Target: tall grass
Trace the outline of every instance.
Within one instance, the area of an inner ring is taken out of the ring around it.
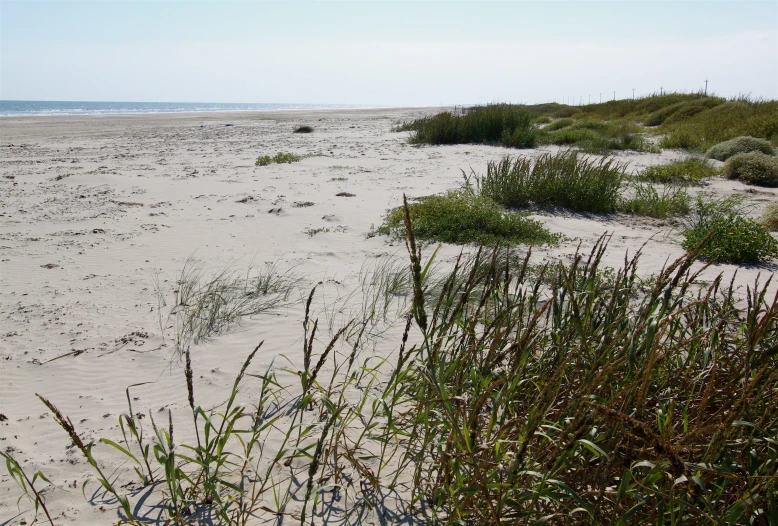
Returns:
[[[688,157],[688,158],[670,163],[650,166],[639,172],[636,177],[640,180],[655,183],[681,185],[698,185],[704,183],[707,179],[720,173],[720,171],[715,168],[705,159],[697,157]]]
[[[122,520],[133,525],[154,521],[241,524],[282,516],[297,522],[367,522],[369,513],[398,522],[501,525],[506,523],[669,524],[768,524],[778,518],[778,414],[774,411],[778,377],[778,297],[767,296],[769,283],[758,280],[739,297],[733,283],[719,277],[702,282],[695,251],[668,265],[649,280],[639,278],[639,252],[613,273],[601,266],[607,243],[603,237],[588,254],[578,252],[570,263],[552,263],[533,269],[529,253],[517,259],[498,247],[458,258],[438,289],[425,286],[432,259],[426,259],[416,241],[410,207],[404,206],[410,263],[405,269],[413,292],[405,329],[390,345],[395,351],[389,355],[360,356],[363,331],[349,332],[353,320],[319,343],[311,293],[305,307],[302,339],[303,363],[292,364],[294,387],[270,370],[254,372],[252,361],[260,346],[248,355],[221,407],[207,411],[198,404],[193,380],[196,370],[187,351],[182,380],[187,385],[190,441],[174,441],[172,416],[165,427],[150,418],[156,492],[128,496],[118,491],[125,480],[108,481],[93,451],[110,441],[84,443],[72,424],[48,399],[43,401],[91,465],[106,490],[122,502]],[[160,504],[161,517],[141,515],[139,505],[145,498]],[[103,450],[132,461],[137,455],[118,443]],[[255,383],[250,400],[240,387],[248,380]]]
[[[495,104],[480,107],[462,116],[457,116],[449,112],[445,112],[401,125],[398,130],[411,130],[409,141],[415,144],[462,144],[466,143],[485,144],[497,144],[508,147],[523,148],[530,148],[536,145],[536,129],[532,122],[532,115],[522,107],[506,104]]]
[[[606,158],[596,159],[584,159],[573,150],[559,151],[556,155],[544,154],[534,160],[524,156],[513,159],[506,157],[497,162],[489,162],[485,176],[473,175],[479,194],[507,207],[523,208],[533,204],[544,206],[558,206],[577,211],[598,213],[615,211],[618,205],[619,193],[627,164]]]

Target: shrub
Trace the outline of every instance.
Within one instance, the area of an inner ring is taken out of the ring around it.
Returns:
[[[300,161],[302,157],[292,153],[284,153],[280,152],[273,156],[265,155],[257,158],[255,165],[260,166],[265,166],[270,164],[279,163],[277,164],[286,163],[291,163]]]
[[[654,183],[669,184],[692,185],[698,184],[708,178],[720,173],[720,172],[704,159],[694,157],[690,157],[686,159],[662,165],[649,166],[643,170],[637,175],[638,179]]]
[[[533,244],[556,243],[556,237],[547,231],[540,222],[528,218],[520,214],[505,211],[490,199],[476,196],[465,188],[440,195],[433,195],[420,202],[409,204],[410,215],[416,232],[416,237],[422,240],[461,244],[471,243],[494,244]],[[399,207],[388,212],[382,225],[373,233],[403,237],[405,230],[403,208]]]
[[[522,107],[505,104],[497,104],[477,108],[463,116],[456,116],[449,112],[445,112],[429,117],[425,117],[403,125],[400,129],[412,131],[409,142],[417,144],[498,144],[509,147],[530,148],[536,144],[536,129],[532,122],[533,115]]]
[[[686,191],[681,188],[669,186],[665,186],[660,194],[653,185],[636,184],[634,194],[631,198],[622,200],[619,206],[620,210],[627,213],[658,218],[664,218],[687,214],[690,210],[690,198]]]
[[[487,172],[483,177],[475,176],[479,194],[505,206],[519,208],[526,207],[532,204],[544,206],[553,205],[584,212],[611,212],[616,209],[621,184],[627,164],[605,158],[588,160],[580,157],[574,150],[560,151],[557,155],[543,154],[533,162],[529,157],[521,156],[513,160],[508,156],[498,162],[490,162],[487,167]]]
[[[311,133],[314,131],[313,127],[312,127],[308,125],[304,125],[295,129],[293,133]]]
[[[751,152],[736,155],[728,159],[723,169],[723,174],[729,179],[738,179],[747,184],[768,187],[778,187],[778,157],[767,155],[760,152]]]
[[[765,228],[752,220],[735,215],[717,218],[686,231],[684,235],[685,239],[682,245],[685,250],[692,251],[712,232],[711,237],[700,252],[700,256],[713,262],[740,263],[759,263],[778,256],[778,242]]]
[[[770,231],[778,231],[778,202],[775,201],[767,205],[767,206],[761,215],[758,221],[760,224]]]
[[[742,136],[719,143],[709,148],[706,153],[706,157],[721,161],[725,161],[736,154],[745,153],[756,151],[769,155],[775,155],[775,150],[769,141],[762,139],[746,136]]]

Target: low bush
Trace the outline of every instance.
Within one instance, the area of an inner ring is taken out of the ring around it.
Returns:
[[[751,152],[736,155],[728,159],[724,166],[723,171],[724,176],[730,179],[737,179],[747,184],[768,187],[778,187],[778,157],[764,154],[760,152]]]
[[[273,156],[265,155],[257,158],[255,165],[260,166],[265,166],[271,164],[291,163],[300,161],[302,157],[292,153],[286,153],[280,152]]]
[[[418,239],[426,241],[433,241],[457,244],[478,243],[490,245],[495,244],[538,244],[555,243],[557,237],[547,231],[540,222],[528,218],[523,215],[506,211],[493,201],[487,198],[476,196],[465,188],[440,195],[429,196],[422,201],[409,205],[410,214]],[[405,229],[403,206],[388,211],[383,223],[373,234],[390,235],[396,237],[403,237]]]
[[[745,136],[741,136],[717,144],[708,149],[706,153],[706,157],[721,161],[725,161],[734,155],[756,151],[769,155],[775,155],[775,150],[768,140]]]
[[[760,263],[778,256],[778,241],[768,232],[766,228],[750,219],[735,215],[731,215],[706,222],[685,232],[682,245],[685,250],[692,251],[711,233],[711,236],[700,252],[700,257],[715,262],[734,263],[739,264]]]
[[[555,155],[543,154],[534,161],[523,155],[514,160],[507,156],[498,162],[490,162],[487,167],[487,173],[482,177],[475,175],[475,180],[479,194],[507,207],[522,208],[533,204],[543,206],[558,206],[577,211],[598,213],[616,211],[620,189],[627,165],[611,159],[585,159],[572,150],[559,152]]]
[[[770,231],[778,231],[778,202],[775,201],[767,205],[767,206],[761,215],[758,221],[760,224]]]
[[[532,123],[533,115],[522,107],[506,104],[496,104],[476,108],[464,115],[460,116],[445,112],[406,123],[395,129],[412,131],[408,141],[415,144],[499,144],[507,147],[530,148],[536,145],[536,128]]]
[[[308,125],[303,125],[295,129],[293,133],[311,133],[314,131],[313,127],[312,127]]]
[[[651,166],[646,168],[636,175],[639,180],[655,183],[683,185],[695,185],[721,172],[704,159],[693,157],[689,158],[667,164]]]
[[[660,193],[653,184],[634,184],[634,196],[620,201],[619,210],[628,213],[656,218],[665,218],[687,214],[690,210],[690,198],[686,191],[681,188],[670,186],[665,186]]]

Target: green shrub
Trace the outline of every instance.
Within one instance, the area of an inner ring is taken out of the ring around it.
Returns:
[[[311,133],[314,131],[313,127],[312,127],[308,125],[304,125],[295,129],[293,133]]]
[[[521,156],[513,160],[508,156],[497,162],[489,162],[486,174],[481,177],[476,175],[475,179],[479,194],[507,207],[521,208],[534,204],[542,206],[558,206],[577,211],[601,213],[614,211],[617,207],[621,183],[625,174],[626,164],[605,158],[599,160],[582,158],[573,150],[559,152],[555,155],[543,154],[533,162],[529,157]]]
[[[760,152],[751,152],[736,155],[727,160],[724,166],[723,171],[724,176],[730,179],[738,179],[747,184],[768,187],[778,187],[778,157],[764,154]]]
[[[760,224],[770,231],[778,231],[778,202],[776,201],[771,202],[773,203],[769,203],[759,218],[758,223]]]
[[[756,151],[769,155],[775,155],[775,150],[769,141],[762,139],[746,136],[742,136],[719,143],[709,148],[706,153],[706,157],[721,161],[725,161],[736,154],[745,153]]]
[[[265,166],[270,164],[279,163],[277,164],[286,163],[291,163],[300,161],[302,157],[292,153],[284,153],[280,152],[273,156],[265,155],[257,158],[255,165],[260,166]]]
[[[752,220],[735,215],[717,218],[684,232],[684,241],[682,245],[685,250],[692,251],[702,242],[709,233],[714,232],[699,254],[703,258],[715,262],[738,263],[759,263],[778,256],[778,243],[765,228]]]
[[[619,206],[620,210],[627,213],[658,218],[664,218],[687,214],[690,210],[690,198],[686,191],[681,188],[669,186],[665,186],[660,194],[653,185],[636,184],[633,197],[622,200]]]
[[[416,144],[498,144],[508,147],[532,148],[536,143],[536,128],[532,123],[533,115],[523,107],[506,104],[496,104],[476,108],[464,115],[458,116],[445,112],[429,117],[425,117],[403,125],[401,129],[412,131],[409,142]]]
[[[409,208],[417,239],[457,244],[475,243],[490,244],[536,244],[555,243],[557,237],[547,231],[541,223],[517,213],[507,212],[490,199],[476,196],[465,188],[440,195],[433,195],[420,202],[410,204]],[[382,226],[375,230],[374,234],[390,235],[402,238],[405,234],[403,207],[398,207],[387,212]]]
[[[686,159],[662,165],[649,166],[643,170],[637,175],[638,179],[654,183],[669,184],[692,185],[698,184],[708,178],[718,174],[720,171],[713,167],[709,162],[704,159],[694,157],[690,157]]]

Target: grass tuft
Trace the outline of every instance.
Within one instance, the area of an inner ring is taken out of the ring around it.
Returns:
[[[606,158],[586,160],[573,150],[559,152],[555,155],[543,154],[534,161],[523,155],[514,160],[507,156],[498,162],[489,162],[485,176],[474,176],[479,194],[507,207],[524,208],[531,205],[564,207],[574,211],[599,213],[616,211],[618,205],[619,193],[627,164]]]
[[[634,196],[621,200],[619,208],[622,212],[662,219],[665,218],[684,215],[690,213],[690,197],[683,188],[667,185],[662,188],[661,193],[651,184],[635,183],[634,188]]]
[[[314,130],[314,128],[308,125],[302,125],[295,129],[293,133],[312,133]]]
[[[265,155],[257,158],[255,165],[260,166],[264,166],[272,164],[292,163],[300,161],[302,158],[301,156],[291,153],[286,153],[280,152],[273,156]]]
[[[689,157],[689,158],[667,164],[651,166],[649,166],[636,175],[639,180],[653,183],[683,185],[698,185],[707,179],[720,173],[720,171],[713,167],[709,162],[704,159],[696,157]]]

